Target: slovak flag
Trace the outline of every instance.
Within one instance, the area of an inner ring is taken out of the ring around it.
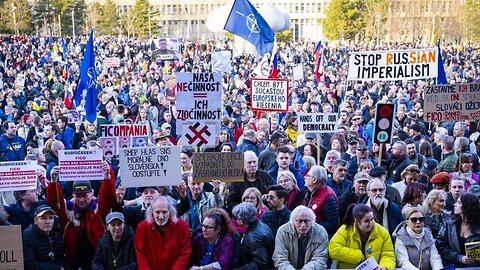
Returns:
[[[65,93],[64,102],[65,107],[66,107],[71,110],[72,109],[73,101],[73,96],[70,90],[70,88],[68,88]]]
[[[278,52],[273,55],[273,58],[269,74],[269,78],[278,78]]]
[[[317,64],[315,70],[315,72],[316,80],[319,81],[324,71],[324,65],[323,67],[324,57],[324,46],[322,42],[322,40],[320,40],[317,45],[314,53],[315,57],[315,60]]]

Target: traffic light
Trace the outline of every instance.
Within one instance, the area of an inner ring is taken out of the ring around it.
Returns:
[[[393,129],[393,125],[395,106],[394,104],[377,104],[376,109],[375,119],[374,132],[374,143],[391,143]]]

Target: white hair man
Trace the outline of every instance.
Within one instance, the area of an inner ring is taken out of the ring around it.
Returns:
[[[315,222],[316,217],[314,211],[305,206],[298,206],[292,212],[290,216],[290,221],[280,227],[277,233],[275,241],[275,250],[273,256],[274,263],[276,269],[324,269],[327,267],[328,253],[328,235],[326,231],[322,226]]]

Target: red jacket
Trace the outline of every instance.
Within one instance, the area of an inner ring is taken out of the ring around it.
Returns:
[[[155,228],[153,223],[150,223],[146,220],[142,221],[137,228],[134,241],[137,258],[138,269],[145,270],[185,270],[189,265],[191,250],[190,230],[188,224],[183,220],[179,219],[176,223],[169,221],[163,235]]]
[[[98,198],[98,203],[92,202],[90,206],[93,208],[87,211],[86,215],[79,217],[80,221],[79,226],[75,226],[73,219],[75,215],[74,211],[67,210],[60,183],[48,183],[46,194],[46,201],[53,209],[59,217],[60,223],[64,236],[63,235],[65,253],[69,262],[72,262],[77,251],[77,247],[80,236],[82,230],[86,230],[89,241],[93,250],[96,250],[99,240],[105,232],[105,228],[104,221],[106,216],[110,211],[116,199],[115,190],[115,175],[112,169],[110,171],[111,179],[102,181]]]

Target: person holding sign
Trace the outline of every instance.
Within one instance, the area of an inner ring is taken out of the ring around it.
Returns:
[[[410,270],[427,269],[439,270],[443,268],[442,260],[438,253],[432,233],[428,227],[425,227],[425,217],[422,209],[417,207],[410,207],[406,212],[406,220],[399,225],[393,235],[396,239],[395,244],[395,252],[397,260],[397,266],[402,269]]]
[[[34,224],[27,228],[23,233],[23,245],[24,265],[26,270],[47,269],[68,269],[67,262],[64,253],[62,234],[59,232],[53,229],[55,212],[49,205],[42,205],[36,209],[34,219]]]
[[[188,183],[188,192],[186,187],[177,187],[177,191],[179,191],[180,197],[179,204],[177,205],[177,209],[183,220],[187,221],[192,232],[197,232],[200,228],[200,223],[204,218],[206,212],[216,207],[223,207],[223,197],[220,191],[220,181],[216,180],[212,181],[213,185],[214,185],[213,192],[206,192],[204,189],[204,183],[193,183],[193,174],[188,173],[187,179]]]
[[[101,184],[98,199],[94,199],[92,186],[89,181],[75,181],[73,184],[73,199],[65,202],[60,184],[58,182],[59,167],[53,167],[51,174],[51,181],[47,187],[47,196],[46,201],[55,211],[59,216],[61,228],[64,232],[65,253],[71,268],[76,269],[80,268],[85,269],[89,269],[99,240],[103,235],[105,231],[103,220],[110,211],[115,200],[115,176],[113,171],[108,163],[104,161],[102,167],[104,178]]]
[[[337,269],[353,269],[368,258],[373,256],[383,270],[395,270],[395,259],[394,249],[390,235],[388,231],[380,225],[375,222],[372,209],[366,205],[362,204],[352,204],[348,209],[342,225],[331,239],[329,245],[329,254],[331,259],[337,261]]]
[[[440,230],[437,239],[436,245],[439,253],[443,260],[443,265],[448,265],[453,264],[457,267],[476,267],[480,266],[480,262],[476,259],[469,257],[466,250],[467,244],[480,241],[480,203],[479,199],[476,195],[469,193],[465,193],[458,198],[454,206],[454,218],[446,219],[446,229]]]

